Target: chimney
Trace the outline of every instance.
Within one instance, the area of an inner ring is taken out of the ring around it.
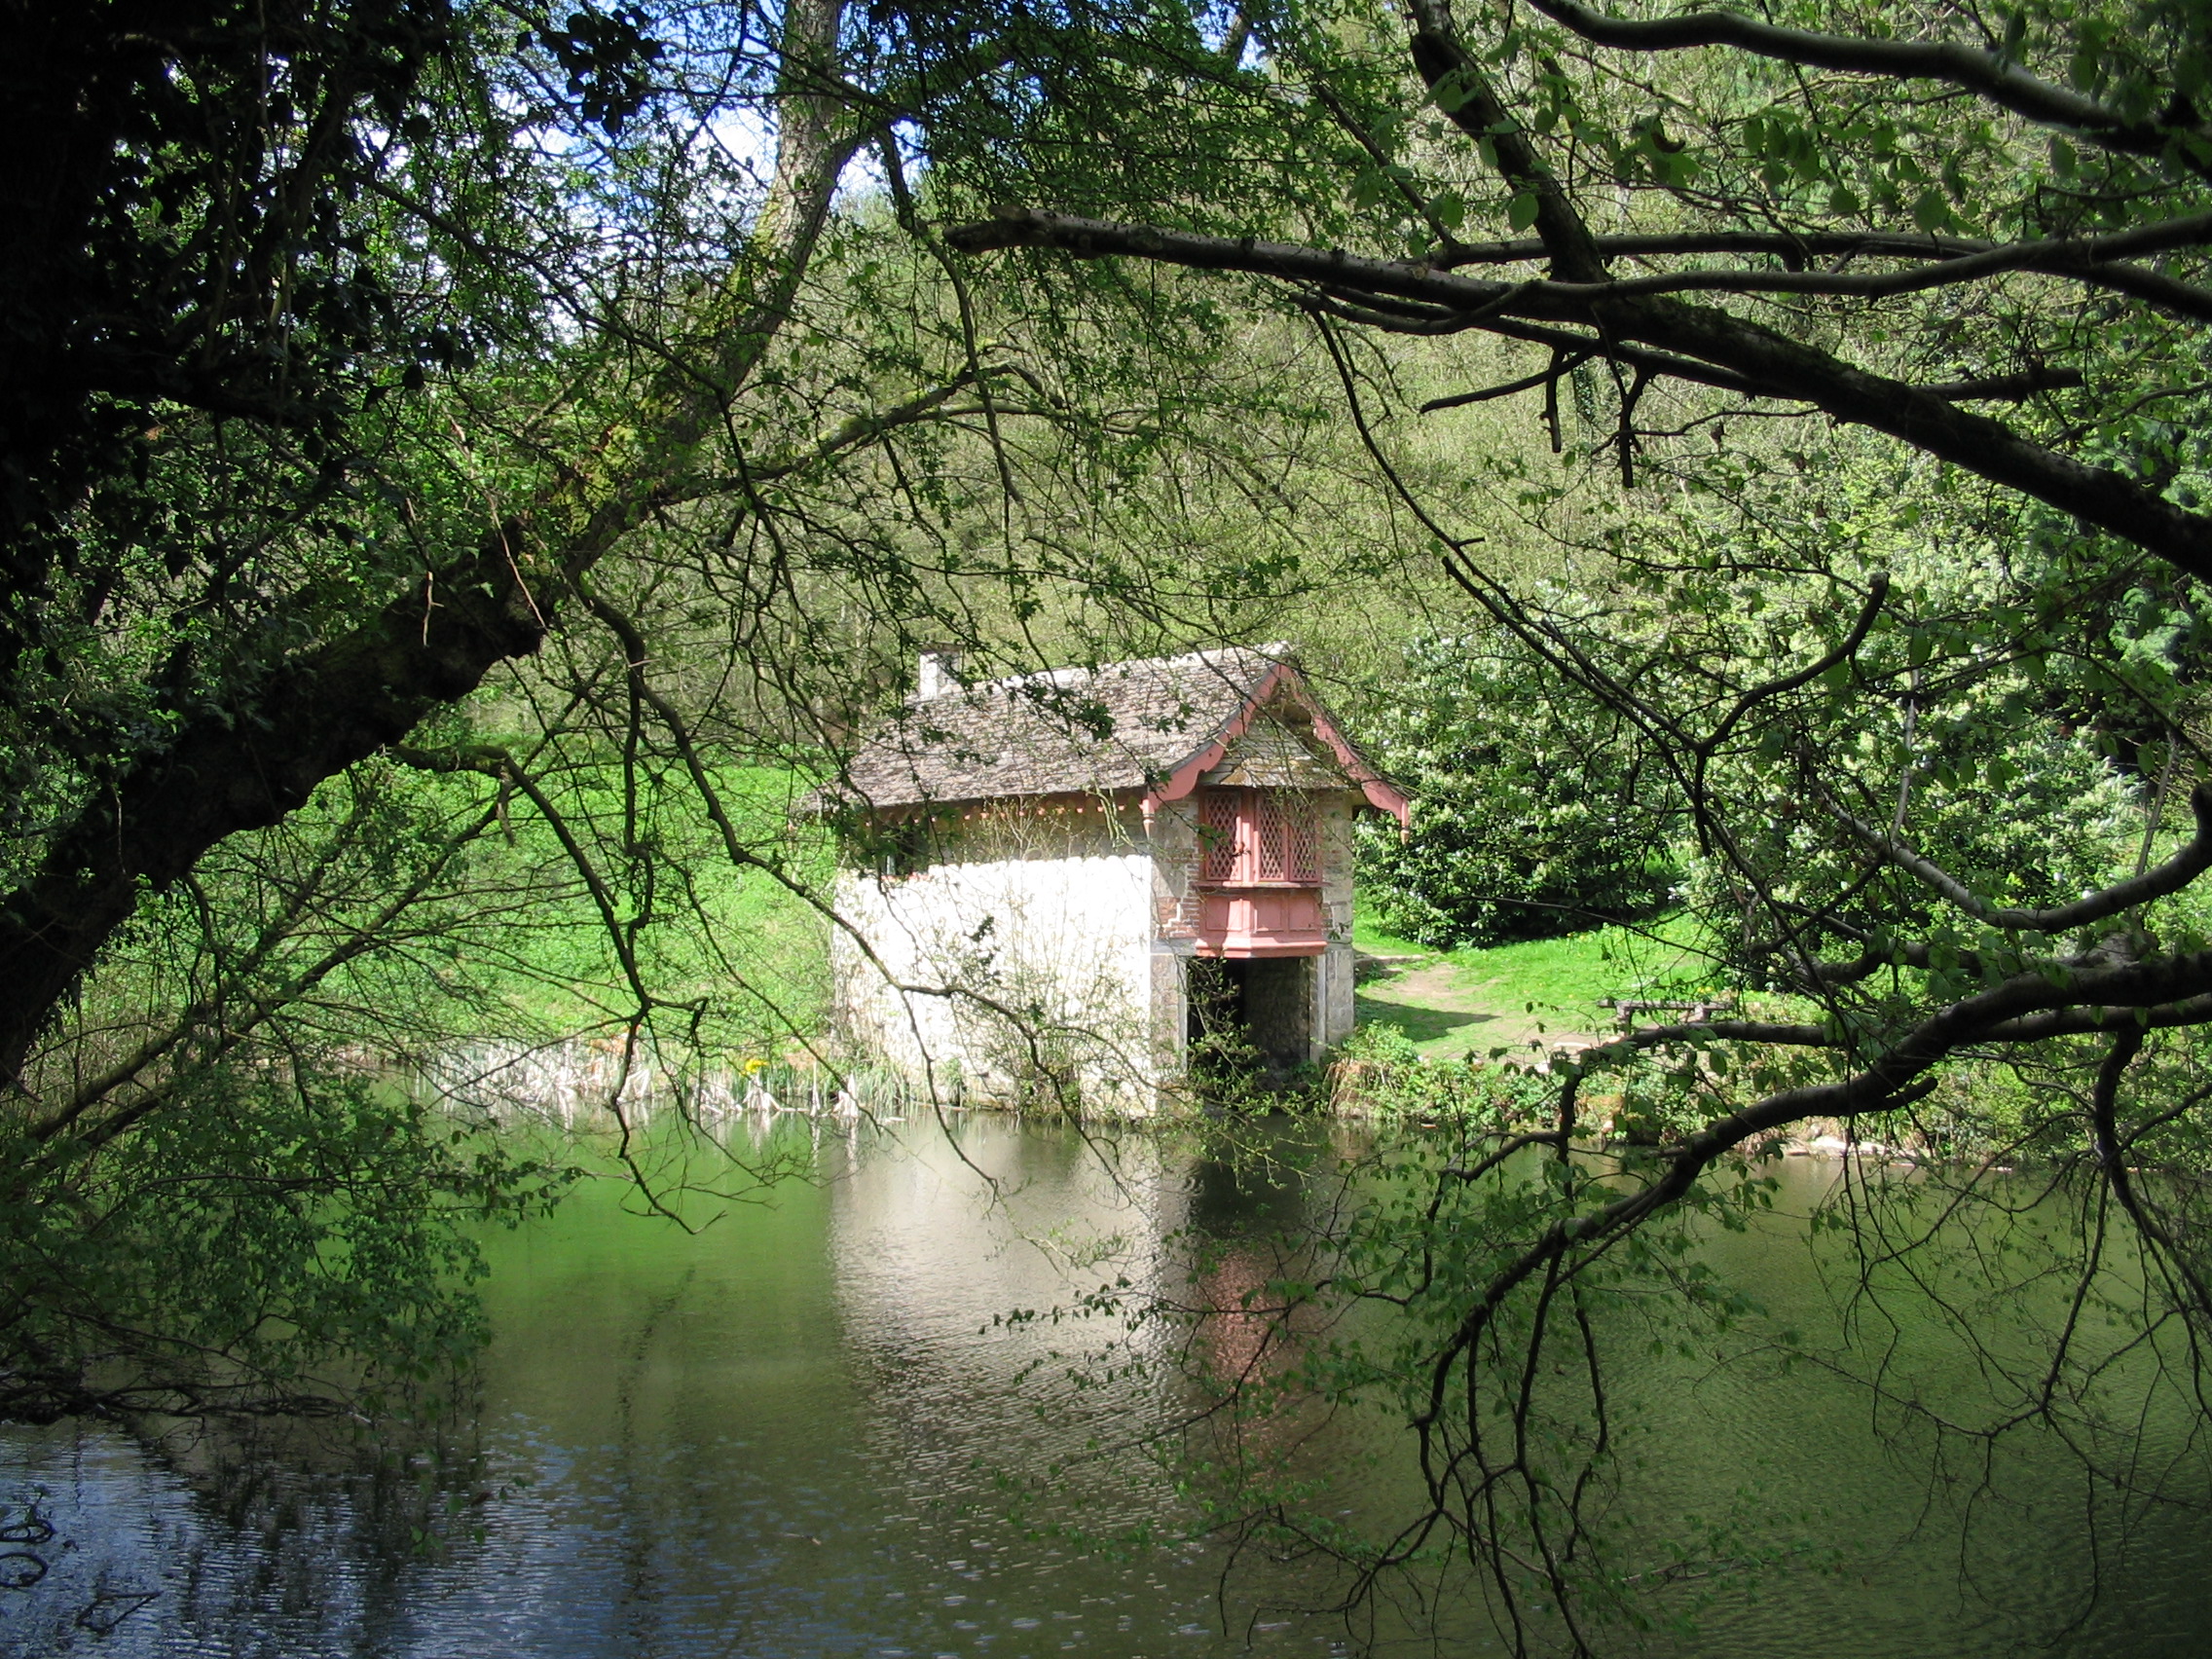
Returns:
[[[919,655],[918,697],[924,701],[960,689],[956,677],[962,653],[957,646],[937,645],[923,648]]]

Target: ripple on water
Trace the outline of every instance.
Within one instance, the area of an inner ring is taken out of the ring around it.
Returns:
[[[498,1335],[486,1369],[481,1435],[490,1475],[418,1537],[412,1482],[313,1476],[272,1464],[232,1485],[160,1461],[107,1427],[0,1431],[0,1506],[15,1516],[33,1495],[60,1532],[39,1583],[0,1594],[0,1659],[682,1659],[721,1652],[801,1659],[991,1652],[977,1604],[1084,1605],[1030,1641],[1088,1659],[1126,1659],[1137,1650],[1219,1659],[1244,1651],[1247,1628],[1276,1653],[1345,1652],[1324,1621],[1245,1623],[1249,1599],[1201,1623],[1222,1559],[1206,1548],[1138,1551],[1124,1560],[1043,1552],[1036,1532],[1001,1523],[1000,1477],[1061,1461],[1088,1429],[1040,1420],[1014,1381],[1051,1346],[1079,1354],[1091,1334],[1071,1327],[977,1330],[1006,1309],[1051,1307],[1090,1286],[1018,1242],[1018,1233],[1119,1234],[1141,1246],[1111,1272],[1161,1270],[1159,1240],[1186,1219],[1183,1178],[1114,1183],[1068,1134],[978,1124],[964,1149],[1001,1187],[996,1205],[941,1147],[839,1162],[827,1179],[686,1238],[619,1212],[619,1194],[590,1191],[547,1224],[491,1239],[488,1303]],[[2061,1481],[2031,1466],[1969,1561],[1971,1593],[1936,1528],[1913,1533],[1909,1503],[1926,1472],[1866,1453],[1863,1399],[1821,1382],[1665,1352],[1618,1373],[1624,1407],[1659,1421],[1669,1456],[1637,1474],[1658,1514],[1741,1517],[1849,1554],[1716,1594],[1692,1643],[1644,1642],[1654,1659],[1992,1659],[2030,1649],[2078,1605],[2067,1573],[2087,1558]],[[2137,1519],[2126,1563],[2063,1649],[2067,1659],[2198,1653],[2212,1622],[2212,1530],[2197,1517]],[[1099,1532],[1177,1536],[1189,1518],[1168,1489],[1100,1469],[1034,1500]],[[1802,1245],[1781,1221],[1715,1258],[1777,1310],[1803,1303]],[[1292,1575],[1274,1583],[1271,1613],[1319,1598],[1324,1587]],[[1462,1625],[1440,1645],[1458,1659],[1495,1655],[1490,1636]],[[1393,1494],[1380,1487],[1346,1495],[1362,1516],[1387,1514]],[[1361,1453],[1384,1442],[1375,1426],[1346,1423],[1343,1447]],[[1139,1416],[1174,1407],[1132,1386],[1121,1407]]]

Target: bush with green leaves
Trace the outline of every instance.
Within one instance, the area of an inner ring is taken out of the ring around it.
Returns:
[[[1331,1107],[1346,1116],[1419,1123],[1504,1128],[1541,1116],[1554,1088],[1549,1080],[1523,1067],[1463,1061],[1429,1061],[1400,1027],[1381,1021],[1362,1024],[1337,1049],[1329,1076]]]
[[[1820,490],[1827,573],[1812,581],[1772,575],[1751,592],[1721,575],[1638,578],[1588,645],[1613,676],[1690,702],[1715,668],[1755,684],[1763,657],[1782,661],[1856,603],[1865,622],[1855,655],[1771,696],[1791,710],[1752,741],[1735,741],[1770,713],[1754,699],[1726,747],[1694,760],[1697,798],[1741,803],[1721,827],[1710,810],[1683,817],[1683,892],[1729,971],[1762,984],[1804,988],[1798,964],[1817,931],[1843,951],[1912,933],[1972,952],[1978,926],[1944,896],[1932,869],[1994,908],[2035,909],[2068,903],[2160,852],[2157,821],[2183,818],[2188,780],[2168,766],[2135,770],[2172,746],[2145,743],[2123,719],[2171,703],[2194,623],[2123,584],[2074,582],[2030,542],[2007,544],[2004,530],[1914,475],[1841,449]],[[1782,565],[1793,549],[1737,526],[1734,557]],[[1683,514],[1675,557],[1687,560],[1712,529]],[[2080,634],[2106,635],[2110,661],[2086,661]]]
[[[81,1412],[222,1415],[387,1413],[413,1400],[432,1409],[487,1334],[469,1285],[484,1272],[471,1230],[485,1219],[512,1223],[550,1204],[574,1174],[411,1099],[387,1080],[319,1064],[295,1047],[249,1044],[228,1063],[182,1072],[140,1132],[92,1145],[12,1124],[0,1129],[0,1154],[18,1175],[0,1195],[0,1414],[34,1422]]]
[[[1409,650],[1404,681],[1368,728],[1384,762],[1416,799],[1410,832],[1401,839],[1394,825],[1368,825],[1361,859],[1365,894],[1392,932],[1433,947],[1481,946],[1579,932],[1599,923],[1647,916],[1668,901],[1676,872],[1667,846],[1669,787],[1650,764],[1636,730],[1543,670],[1521,644],[1497,630],[1418,641]]]

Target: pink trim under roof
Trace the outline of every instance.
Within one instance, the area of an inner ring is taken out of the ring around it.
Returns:
[[[1203,773],[1220,763],[1231,744],[1243,734],[1278,689],[1284,689],[1311,714],[1313,726],[1326,742],[1348,777],[1356,782],[1369,804],[1394,817],[1403,829],[1409,823],[1410,799],[1381,777],[1339,731],[1292,665],[1278,662],[1259,682],[1236,715],[1210,743],[1180,764],[1167,779],[1142,798],[1147,816],[1160,804],[1190,795]]]

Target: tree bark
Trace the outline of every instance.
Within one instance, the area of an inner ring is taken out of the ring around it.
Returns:
[[[101,947],[149,892],[163,891],[227,835],[269,826],[304,802],[319,783],[399,739],[429,711],[467,695],[500,660],[530,654],[545,636],[545,614],[519,575],[515,526],[498,530],[466,567],[434,574],[351,632],[278,666],[241,694],[192,718],[167,746],[135,765],[89,801],[33,876],[0,903],[0,1071],[21,1086],[23,1065],[51,1017]]]

